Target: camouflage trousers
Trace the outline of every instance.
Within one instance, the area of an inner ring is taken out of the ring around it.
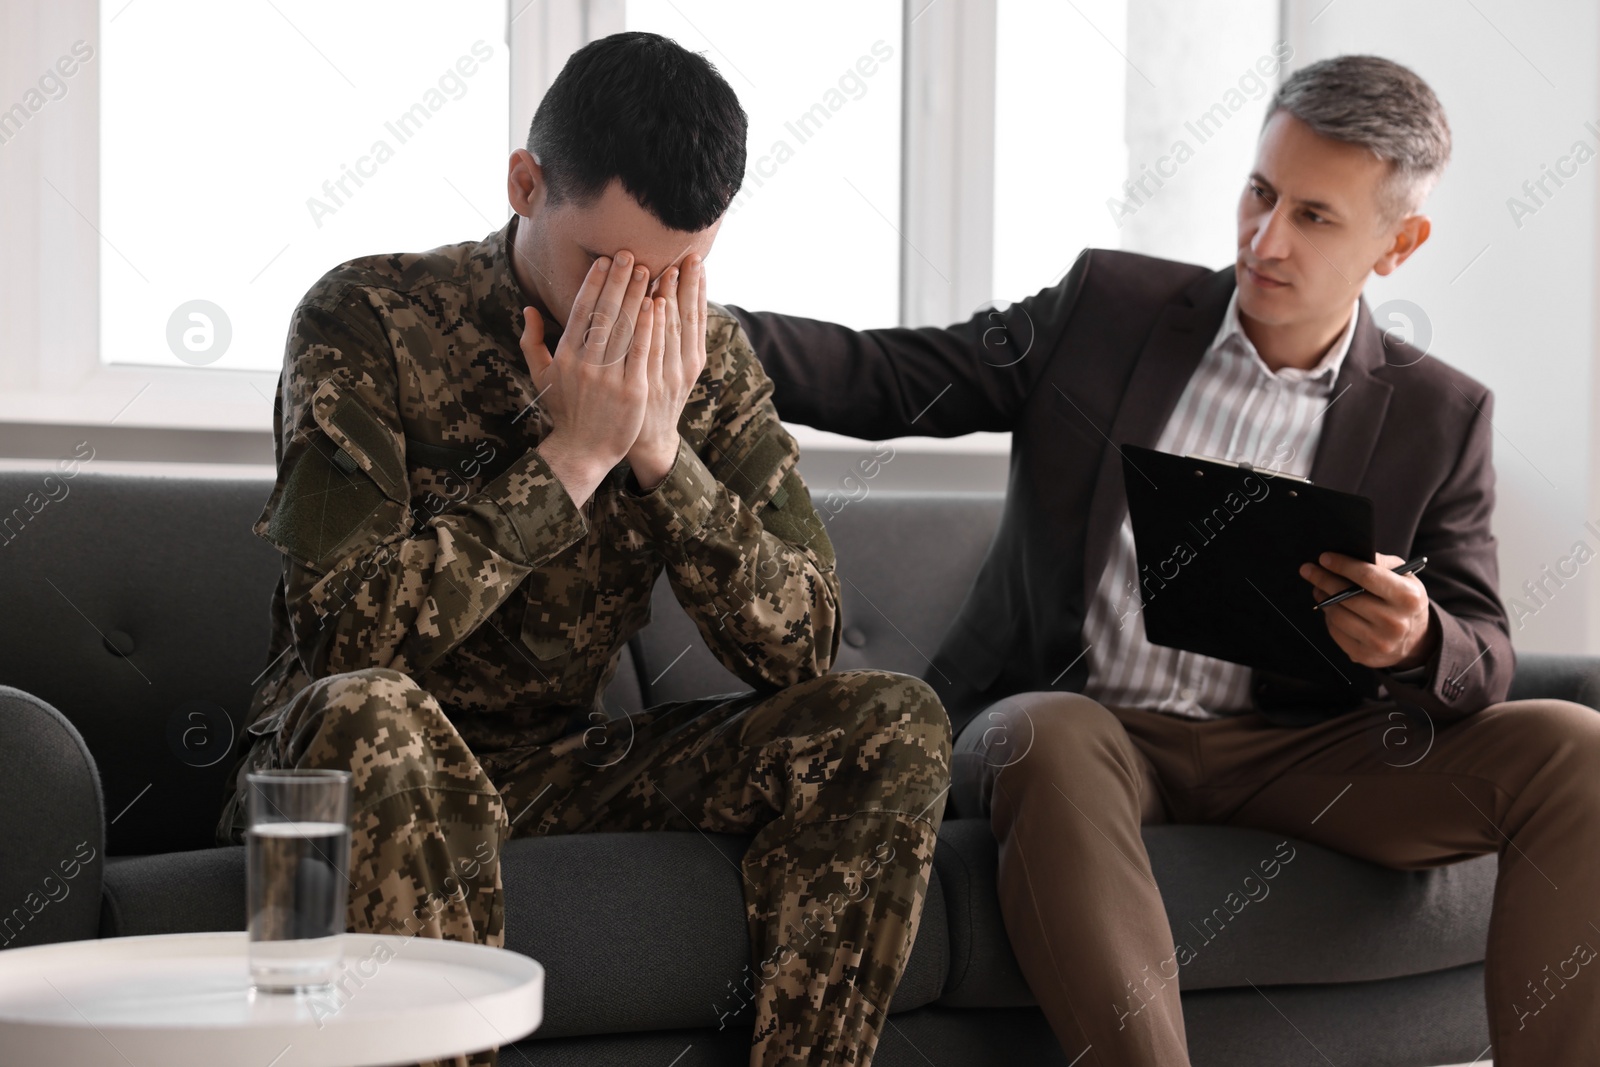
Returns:
[[[354,772],[348,929],[355,932],[415,934],[505,947],[499,851],[506,839],[578,832],[681,830],[754,834],[741,865],[754,969],[752,1065],[869,1065],[918,928],[949,777],[950,729],[947,715],[927,684],[908,675],[866,670],[834,672],[765,696],[749,693],[662,704],[599,728],[592,723],[547,741],[475,757],[437,700],[400,671],[369,669],[324,678],[299,691],[274,729],[258,738],[237,772],[273,767],[338,768]],[[219,840],[243,841],[244,795],[240,788],[227,803],[218,828]],[[456,1067],[494,1067],[496,1049],[443,1061]]]

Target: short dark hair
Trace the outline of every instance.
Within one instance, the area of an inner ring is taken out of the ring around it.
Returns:
[[[527,147],[541,165],[551,201],[593,201],[614,178],[643,207],[670,229],[693,232],[705,229],[723,215],[742,184],[746,160],[747,117],[731,87],[707,59],[658,34],[626,31],[595,40],[572,54],[545,94],[530,125]]]
[[[1392,167],[1383,195],[1385,213],[1394,218],[1417,211],[1445,168],[1451,154],[1451,133],[1442,105],[1425,80],[1401,64],[1373,55],[1345,55],[1319,61],[1297,71],[1281,85],[1267,109],[1267,122],[1278,109],[1286,110],[1320,136],[1364,147]]]

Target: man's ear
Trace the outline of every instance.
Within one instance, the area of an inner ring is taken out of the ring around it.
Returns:
[[[1380,275],[1389,275],[1426,242],[1431,234],[1431,221],[1426,215],[1414,214],[1405,217],[1400,221],[1390,246],[1373,266],[1373,271]]]
[[[512,152],[508,164],[508,199],[515,213],[529,218],[544,200],[546,189],[542,168],[536,157],[527,150],[520,147]]]

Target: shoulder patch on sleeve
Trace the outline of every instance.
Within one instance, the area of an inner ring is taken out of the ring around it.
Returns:
[[[358,546],[363,532],[376,544],[392,525],[401,523],[405,507],[392,501],[341,447],[321,432],[313,432],[282,476],[281,489],[264,523],[257,526],[258,534],[297,562],[321,572]],[[395,512],[392,519],[379,514],[385,510]]]
[[[834,550],[823,524],[813,506],[806,486],[796,471],[790,468],[785,475],[777,491],[770,502],[758,512],[766,529],[788,543],[809,548],[826,567],[832,568],[835,564]]]
[[[377,544],[396,531],[407,530],[409,495],[403,456],[393,434],[356,394],[344,391],[337,380],[329,379],[320,384],[310,400],[314,422],[285,457],[275,490],[254,532],[302,565],[321,571],[364,544]]]
[[[394,435],[355,394],[343,391],[337,381],[330,379],[320,383],[311,400],[314,418],[323,430],[382,490],[391,499],[404,504],[408,497],[404,459]]]
[[[736,319],[718,305],[708,304],[707,345],[707,370],[714,384],[721,384],[715,396],[714,422],[701,453],[713,475],[736,494],[752,509],[757,509],[780,493],[784,476],[799,460],[798,444],[778,419],[770,403],[771,382],[762,371]]]
[[[798,459],[798,445],[782,425],[774,422],[748,434],[752,439],[742,448],[730,449],[714,457],[707,467],[716,478],[734,492],[752,509],[757,509],[780,493],[784,493],[783,480],[786,473],[793,469]]]

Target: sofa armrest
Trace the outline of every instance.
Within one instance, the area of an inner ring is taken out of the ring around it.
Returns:
[[[96,764],[80,734],[60,712],[43,700],[10,686],[0,686],[0,833],[0,949],[97,937],[98,932],[105,833],[101,788]]]
[[[1507,699],[1514,700],[1536,698],[1568,700],[1600,709],[1600,655],[1517,653],[1517,670]]]

